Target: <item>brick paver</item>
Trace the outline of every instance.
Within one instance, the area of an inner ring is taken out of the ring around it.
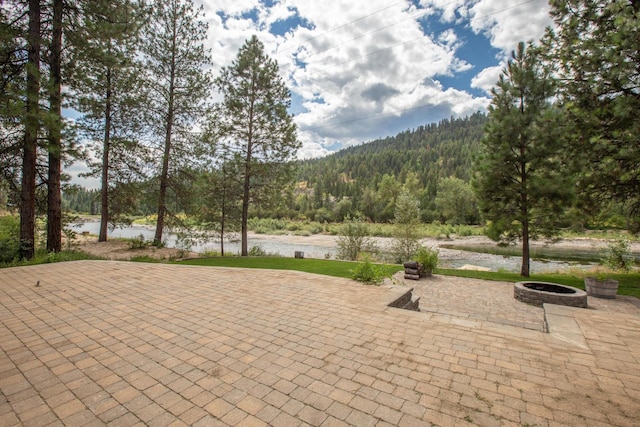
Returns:
[[[348,280],[294,272],[214,268],[104,261],[80,261],[0,270],[0,426],[25,425],[275,425],[398,425],[402,426],[457,425],[637,425],[640,417],[640,316],[635,312],[568,308],[555,314],[572,318],[584,336],[580,343],[530,328],[527,318],[509,325],[508,316],[493,321],[478,309],[465,311],[471,298],[447,308],[435,299],[439,291],[421,304],[432,309],[417,313],[387,307],[403,287],[370,287]],[[465,299],[465,282],[454,291]]]

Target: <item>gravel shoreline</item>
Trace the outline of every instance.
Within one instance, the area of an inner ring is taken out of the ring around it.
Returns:
[[[468,237],[454,237],[446,240],[431,238],[420,239],[420,243],[428,247],[437,248],[443,266],[453,268],[485,269],[487,265],[496,264],[495,270],[503,267],[501,263],[514,262],[515,256],[508,260],[500,255],[443,248],[442,245],[467,245],[495,247],[496,243],[483,236],[470,236]],[[163,248],[150,247],[143,249],[130,249],[126,241],[111,238],[106,242],[99,243],[96,236],[78,234],[75,244],[81,250],[106,259],[128,259],[144,256],[160,259],[170,259],[199,256],[200,254],[167,247]],[[319,234],[309,236],[289,235],[270,235],[249,233],[249,242],[256,239],[265,239],[290,245],[311,245],[323,248],[332,249],[337,246],[338,236]],[[611,241],[603,239],[581,238],[573,238],[551,243],[540,241],[535,241],[530,244],[532,248],[546,247],[580,251],[592,251],[596,254],[601,253]],[[373,239],[380,248],[388,248],[394,239],[385,237],[374,237]],[[640,253],[640,243],[631,243],[631,249],[636,253]],[[582,266],[583,269],[591,267]]]

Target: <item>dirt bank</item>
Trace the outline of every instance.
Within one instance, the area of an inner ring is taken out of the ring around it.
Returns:
[[[154,246],[150,246],[140,249],[131,249],[127,240],[121,239],[110,239],[106,242],[99,242],[96,236],[80,234],[73,239],[72,246],[78,250],[104,259],[117,260],[125,260],[140,257],[147,257],[164,260],[179,259],[189,257],[197,257],[199,254],[191,252],[187,252],[179,249],[166,247],[158,248]]]
[[[127,259],[144,256],[160,259],[172,259],[198,256],[198,254],[173,248],[157,248],[152,246],[142,249],[130,249],[126,240],[112,239],[106,242],[97,242],[97,237],[90,235],[78,235],[73,242],[73,246],[87,253],[107,259]],[[441,248],[445,244],[476,245],[496,245],[493,241],[483,236],[473,236],[469,237],[456,237],[446,240],[431,238],[422,239],[421,244],[429,247],[440,248],[441,257],[448,258],[456,258],[461,251]],[[570,250],[590,250],[599,251],[604,249],[609,244],[609,240],[588,238],[574,238],[572,239],[564,239],[555,243],[549,243],[541,241],[532,242],[532,247],[550,246]],[[321,246],[333,249],[337,244],[338,236],[318,234],[309,236],[285,235],[270,235],[269,240],[294,244],[303,244]],[[378,237],[374,239],[380,248],[389,247],[391,243],[391,238]],[[636,242],[631,244],[631,249],[635,252],[640,252],[640,243]],[[472,253],[466,252],[463,257],[468,258],[473,257]],[[252,237],[261,236],[266,236],[249,233],[249,241]],[[478,258],[483,254],[477,254]]]

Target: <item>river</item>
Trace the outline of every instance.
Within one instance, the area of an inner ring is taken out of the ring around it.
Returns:
[[[306,236],[286,235],[264,235],[251,233],[248,237],[249,247],[259,247],[268,254],[278,254],[284,256],[293,256],[296,251],[302,251],[305,258],[326,258],[335,259],[337,236],[319,235]],[[500,271],[519,272],[521,265],[521,257],[490,254],[442,248],[438,245],[446,243],[433,239],[425,239],[422,244],[439,249],[440,266],[447,268],[487,268],[493,271]],[[591,268],[591,265],[572,262],[558,261],[531,260],[531,271],[536,273],[562,271],[571,268]],[[155,230],[152,226],[132,225],[126,227],[110,230],[108,236],[115,238],[134,238],[142,235],[145,240],[153,240]],[[71,228],[78,233],[85,232],[98,235],[100,223],[91,221],[80,224],[70,224]],[[219,242],[213,238],[211,241],[194,245],[189,250],[200,253],[215,251],[219,252]],[[225,254],[240,253],[240,242],[236,240],[225,241]],[[177,247],[177,239],[175,234],[164,232],[165,244],[169,247]],[[381,248],[389,247],[392,239],[388,238],[375,238],[377,245]]]

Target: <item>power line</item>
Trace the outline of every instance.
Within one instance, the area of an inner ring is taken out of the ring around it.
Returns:
[[[363,20],[369,17],[396,6],[402,3],[407,3],[403,0],[398,2],[397,2],[390,5],[381,9],[375,11],[356,19],[328,30],[315,36],[309,38],[302,41],[296,46],[281,50],[284,52],[297,49],[307,42],[314,40],[325,35],[336,31],[354,24],[355,23]]]
[[[308,54],[307,58],[323,53],[337,47],[339,47],[348,43],[362,38],[368,35],[373,34],[394,26],[405,21],[410,20],[418,19],[425,15],[430,11],[426,10],[416,14],[408,16],[407,18],[403,19],[365,33],[361,34],[358,36],[348,40],[335,45],[330,46],[322,50]]]

